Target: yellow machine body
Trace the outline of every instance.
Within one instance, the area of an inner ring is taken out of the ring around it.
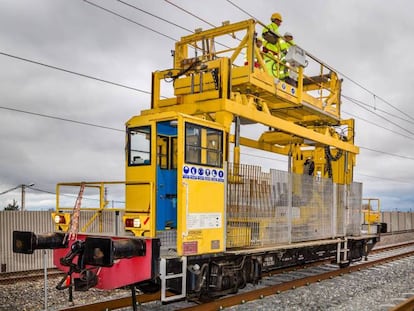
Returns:
[[[162,232],[177,231],[176,242],[176,253],[185,255],[218,252],[224,251],[225,231],[225,178],[224,166],[225,146],[225,137],[223,127],[216,123],[175,112],[165,112],[154,115],[137,116],[128,121],[127,126],[129,130],[127,156],[126,179],[126,210],[123,222],[127,224],[126,229],[132,231],[136,236],[155,237]],[[139,133],[138,129],[147,129],[143,133],[148,136],[142,138],[148,141],[148,151],[141,150],[137,151],[134,140]],[[136,159],[131,159],[131,154],[136,153]]]
[[[331,178],[334,183],[346,185],[352,182],[356,155],[359,150],[354,144],[354,121],[340,119],[340,99],[341,81],[333,70],[298,47],[298,52],[307,55],[317,69],[317,74],[313,76],[306,75],[303,66],[291,66],[289,70],[295,71],[296,82],[291,84],[275,79],[266,72],[263,52],[254,45],[259,28],[255,20],[248,20],[239,23],[229,24],[183,37],[175,45],[173,69],[155,71],[152,76],[152,93],[151,108],[142,112],[127,122],[126,209],[124,220],[127,230],[138,236],[161,237],[161,241],[173,237],[171,247],[179,255],[219,252],[228,247],[246,246],[253,240],[266,238],[266,230],[253,230],[253,226],[267,227],[270,221],[267,216],[243,220],[227,213],[230,205],[226,200],[226,184],[231,183],[242,183],[246,181],[239,171],[241,146],[289,156],[291,165],[288,170],[295,174],[308,175],[319,178]],[[295,207],[297,216],[293,215],[293,224],[307,226],[312,217],[313,207]],[[256,139],[241,136],[240,126],[258,124],[267,127]],[[191,131],[200,131],[196,148],[200,148],[195,159],[190,155],[193,141],[186,127],[187,122],[194,125]],[[146,151],[141,153],[132,147],[134,138],[137,134],[146,136],[141,145]],[[218,42],[230,37],[237,38],[235,46],[218,49]],[[300,180],[293,180],[293,196],[302,194],[304,186]],[[220,151],[215,150],[211,141],[218,139],[208,129],[220,130]],[[234,168],[231,173],[226,171],[226,164],[231,161],[226,155],[232,151]],[[200,175],[213,171],[224,175],[219,180]],[[162,96],[166,88],[172,96]],[[173,183],[176,188],[165,191]],[[214,154],[213,162],[209,158]]]

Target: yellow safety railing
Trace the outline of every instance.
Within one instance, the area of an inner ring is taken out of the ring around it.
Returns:
[[[173,68],[154,72],[153,77],[152,112],[174,106],[182,112],[191,114],[196,104],[219,99],[223,100],[231,98],[230,92],[245,94],[253,94],[269,108],[270,113],[276,116],[285,115],[287,110],[295,109],[295,115],[298,123],[304,120],[311,124],[337,124],[340,117],[340,97],[341,81],[335,71],[324,63],[297,45],[292,47],[306,61],[306,65],[292,65],[279,57],[266,54],[256,44],[257,37],[265,25],[250,18],[250,20],[229,24],[203,31],[198,31],[192,34],[181,38],[175,45]],[[276,66],[286,68],[294,73],[297,77],[296,81],[292,84],[287,83],[282,79],[275,78],[267,71],[264,60],[265,57],[273,60]],[[171,90],[165,92],[165,84],[169,85],[172,89],[174,97],[162,96],[163,92],[171,94]]]
[[[116,212],[124,211],[124,208],[120,208],[108,207],[110,202],[106,197],[106,190],[109,185],[125,185],[126,181],[101,181],[97,182],[74,182],[58,183],[56,186],[56,212],[52,214],[57,229],[63,229],[63,231],[67,231],[68,221],[70,218],[69,213],[73,211],[74,206],[66,206],[62,205],[62,197],[69,198],[69,199],[63,201],[71,201],[71,199],[75,200],[77,196],[77,193],[82,184],[85,185],[85,193],[88,193],[88,190],[93,189],[97,190],[97,194],[92,194],[93,197],[84,196],[82,200],[81,210],[94,211],[93,215],[81,229],[80,231],[84,232],[93,224],[96,219],[99,219],[99,232],[102,232],[102,212],[105,210]],[[85,203],[86,201],[90,202],[92,200],[98,203],[91,206]],[[65,193],[63,189],[70,190]]]

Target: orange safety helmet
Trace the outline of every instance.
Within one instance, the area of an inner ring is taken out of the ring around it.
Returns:
[[[277,19],[281,21],[282,21],[282,17],[280,13],[276,12],[277,13],[273,13],[271,16],[271,20]]]

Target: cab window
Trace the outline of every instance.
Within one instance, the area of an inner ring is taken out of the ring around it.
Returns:
[[[150,152],[151,148],[151,144],[150,140],[151,136],[151,130],[150,126],[145,126],[141,127],[132,128],[128,129],[128,165],[131,166],[147,165],[151,164],[151,156]]]
[[[185,130],[185,162],[188,163],[216,167],[222,167],[223,145],[223,131],[186,122]]]

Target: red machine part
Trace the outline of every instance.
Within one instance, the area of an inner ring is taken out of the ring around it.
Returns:
[[[96,269],[96,273],[98,278],[98,282],[96,288],[108,290],[117,288],[143,281],[152,279],[153,275],[153,246],[154,240],[145,238],[146,250],[145,256],[141,256],[128,258],[116,259],[111,267],[98,267],[87,265],[87,269],[92,268]],[[63,249],[55,249],[53,261],[57,268],[67,273],[69,271],[69,267],[61,264],[60,259],[66,256],[68,252],[76,241],[69,241],[68,247]],[[84,241],[89,236],[79,233],[77,239]],[[124,238],[113,237],[112,240],[120,240]],[[78,273],[73,273],[74,278],[78,277]]]

